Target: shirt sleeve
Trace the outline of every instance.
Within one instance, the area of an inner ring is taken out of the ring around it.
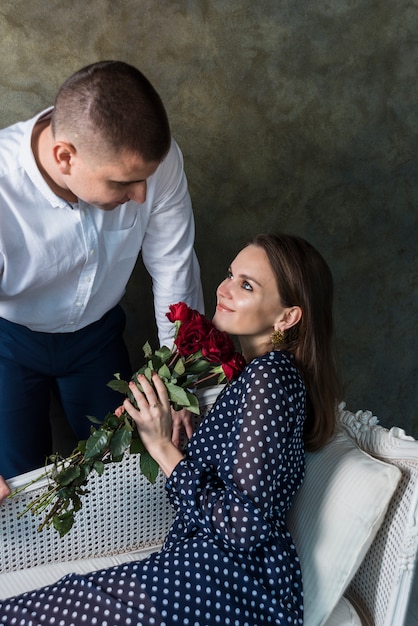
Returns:
[[[302,438],[304,411],[304,391],[292,396],[288,393],[272,393],[271,384],[277,385],[277,380],[266,371],[267,377],[261,379],[263,384],[257,384],[259,373],[251,380],[251,372],[238,408],[236,419],[217,466],[207,464],[200,458],[185,458],[176,467],[167,482],[169,496],[174,507],[181,510],[182,522],[203,528],[229,547],[239,551],[251,551],[267,541],[278,522],[282,524],[293,495],[302,480],[304,468],[304,452]]]
[[[155,314],[160,344],[171,346],[173,339],[173,327],[166,317],[170,305],[182,301],[203,313],[204,305],[199,264],[194,250],[195,228],[193,213],[181,151],[173,139],[169,153],[158,169],[156,174],[152,213],[149,220],[142,246],[142,255],[144,264],[152,278]]]

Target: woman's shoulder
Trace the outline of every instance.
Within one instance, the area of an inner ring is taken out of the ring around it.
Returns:
[[[261,369],[266,369],[279,367],[281,369],[297,369],[293,361],[293,356],[288,352],[280,350],[273,350],[260,356],[256,357],[247,364],[246,369],[252,370]]]
[[[287,380],[302,383],[302,379],[299,371],[294,362],[293,355],[287,351],[273,350],[255,358],[248,363],[242,374],[243,379],[247,380],[260,378],[274,380]]]

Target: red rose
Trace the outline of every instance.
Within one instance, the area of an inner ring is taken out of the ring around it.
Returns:
[[[173,323],[177,321],[183,322],[187,321],[193,317],[197,314],[200,315],[198,312],[192,309],[186,304],[183,302],[178,302],[180,303],[170,305],[169,307],[170,311],[166,315],[169,321]]]
[[[187,357],[197,352],[201,349],[202,345],[211,329],[212,323],[203,316],[199,314],[181,324],[174,342],[180,355],[184,357]]]
[[[229,360],[235,351],[235,347],[231,338],[227,333],[220,331],[213,326],[212,327],[206,339],[201,347],[203,357],[210,362],[221,363]]]
[[[242,371],[245,368],[246,364],[245,360],[242,355],[236,352],[230,359],[228,362],[222,363],[222,368],[224,373],[226,377],[229,382],[234,378],[238,376]]]

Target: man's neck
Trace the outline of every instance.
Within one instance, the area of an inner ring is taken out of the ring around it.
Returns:
[[[40,120],[36,123],[32,132],[31,145],[32,151],[38,168],[43,178],[54,193],[65,200],[71,202],[76,202],[77,198],[68,188],[62,185],[60,176],[57,168],[53,161],[53,146],[54,142],[49,118]]]

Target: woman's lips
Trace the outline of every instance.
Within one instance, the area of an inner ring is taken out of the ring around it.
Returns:
[[[227,307],[223,304],[222,303],[218,303],[217,305],[217,309],[220,311],[233,312],[232,309],[231,309]]]

